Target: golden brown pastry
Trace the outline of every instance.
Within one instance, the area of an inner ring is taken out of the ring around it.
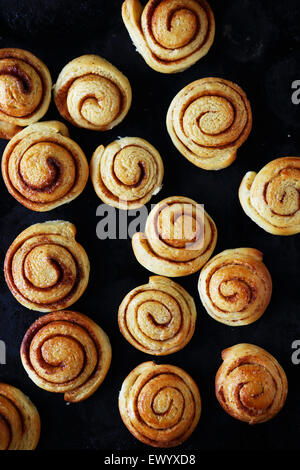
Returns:
[[[43,312],[47,312],[66,308],[74,303],[84,292],[88,284],[90,267],[87,255],[83,247],[75,241],[76,229],[73,224],[63,221],[51,221],[30,226],[17,237],[8,250],[5,258],[4,271],[7,284],[12,293],[19,302],[27,308]]]
[[[154,447],[173,447],[182,443],[191,435],[198,423],[201,412],[201,400],[198,388],[194,381],[183,369],[170,365],[157,365],[153,362],[146,362],[141,364],[132,371],[123,382],[119,397],[119,409],[123,422],[132,434],[140,441]]]
[[[126,137],[113,142],[106,147],[100,145],[95,151],[91,160],[90,169],[91,178],[96,192],[100,199],[105,203],[120,209],[133,209],[141,207],[149,201],[154,193],[157,193],[161,187],[164,171],[163,163],[159,153],[150,143],[143,139],[135,137]]]
[[[207,312],[216,320],[227,325],[236,326],[247,325],[255,321],[262,316],[268,305],[271,297],[272,289],[272,282],[270,274],[266,267],[262,261],[263,256],[261,252],[252,248],[238,248],[223,251],[211,259],[203,268],[200,274],[198,287],[201,300]]]
[[[35,211],[48,211],[73,200],[84,190],[89,174],[89,167],[85,156],[82,150],[74,141],[70,139],[67,127],[58,121],[50,121],[30,125],[13,137],[6,147],[2,159],[2,173],[6,186],[13,197],[26,207]]]
[[[214,40],[215,28],[214,14],[206,0],[149,0],[143,9],[139,0],[125,0],[122,6],[122,15],[124,23],[137,50],[152,69],[162,73],[170,73],[181,72],[192,65],[207,54]]]
[[[10,385],[4,383],[0,383],[0,450],[34,450],[38,443],[40,435],[40,419],[39,414],[36,408],[27,396],[26,396],[18,389]]]
[[[68,63],[61,72],[54,87],[54,97],[56,105],[61,116],[76,126],[94,130],[103,131],[111,129],[122,121],[130,108],[132,95],[130,84],[127,78],[115,67],[104,59],[96,55],[89,54],[77,58]]]
[[[280,411],[284,404],[286,399],[288,388],[287,378],[283,369],[274,357],[262,348],[251,344],[238,344],[222,351],[222,356],[223,362],[217,373],[215,385],[217,398],[224,410],[236,419],[253,424],[264,422],[270,420]]]
[[[118,318],[120,330],[124,337],[134,346],[138,349],[146,353],[160,356],[173,353],[182,349],[190,340],[194,332],[197,313],[194,301],[187,291],[178,284],[167,278],[159,276],[150,276],[149,283],[138,287],[134,289],[125,296],[119,308]]]
[[[291,235],[300,233],[300,157],[284,157],[273,160],[263,167],[258,173],[252,172],[247,172],[242,181],[239,190],[239,197],[242,207],[247,215],[257,224],[266,231],[275,235]]]
[[[209,259],[215,247],[217,238],[217,230],[213,221],[203,208],[203,206],[188,198],[179,196],[173,196],[163,200],[152,209],[147,219],[145,233],[135,233],[132,239],[132,244],[134,253],[137,259],[145,268],[154,273],[171,277],[184,276],[191,274],[199,270]]]
[[[47,111],[50,103],[51,97],[52,80],[48,69],[44,63],[35,56],[29,52],[21,49],[13,48],[0,49],[0,137],[6,139],[10,139],[24,127],[41,119]]]
[[[190,83],[179,92],[171,102],[167,115],[167,129],[174,144],[181,154],[196,166],[208,170],[218,170],[229,166],[236,158],[238,148],[245,142],[252,128],[252,114],[250,104],[243,90],[237,85],[230,81],[219,78],[203,78]]]
[[[111,363],[111,348],[109,339],[102,329],[88,317],[78,312],[65,310],[44,315],[34,322],[25,334],[21,347],[21,357],[22,363],[31,380],[39,387],[50,392],[63,393],[66,402],[79,402],[91,396],[98,388],[105,378]]]

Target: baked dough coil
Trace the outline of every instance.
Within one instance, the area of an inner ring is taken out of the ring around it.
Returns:
[[[14,48],[5,48],[0,50],[0,138],[9,139],[11,138],[24,127],[41,119],[47,111],[50,103],[51,97],[52,80],[48,69],[44,63],[31,53],[25,50]]]
[[[216,375],[216,394],[217,398],[224,410],[236,419],[253,424],[265,422],[274,417],[282,408],[286,399],[288,388],[287,378],[284,371],[275,358],[265,350],[257,346],[249,344],[238,344],[223,351],[222,356],[223,362]]]
[[[81,313],[66,310],[51,313],[43,316],[34,322],[25,334],[21,347],[21,357],[22,363],[31,380],[39,387],[50,392],[63,393],[66,402],[79,402],[86,399],[96,391],[105,378],[111,363],[111,347],[108,337],[100,327],[89,318]]]
[[[211,259],[203,268],[200,274],[198,287],[201,300],[207,312],[216,320],[227,325],[236,326],[247,325],[255,321],[262,316],[268,305],[271,297],[272,289],[272,281],[268,270],[262,261],[262,253],[256,249],[250,248],[238,248],[223,251]]]
[[[111,129],[122,121],[126,115],[131,105],[132,94],[130,84],[127,78],[115,67],[107,61],[99,56],[90,54],[79,57],[73,60],[66,65],[61,72],[54,87],[54,97],[56,105],[62,117],[77,126],[93,130],[103,131]]]
[[[190,340],[194,332],[197,313],[194,301],[187,291],[178,284],[167,278],[159,276],[153,276],[149,278],[149,283],[138,287],[134,289],[125,296],[120,306],[118,316],[120,330],[124,337],[136,348],[146,353],[160,356],[173,353],[182,349]]]
[[[146,362],[141,364],[132,371],[123,382],[119,397],[119,409],[123,421],[129,430],[137,439],[146,444],[155,447],[173,447],[182,443],[191,435],[198,423],[201,412],[201,400],[198,388],[194,381],[186,372],[179,368],[171,365],[157,365],[152,362]]]
[[[40,419],[39,414],[36,408],[27,396],[26,396],[18,389],[10,385],[4,383],[0,383],[0,450],[34,450],[38,443],[40,435]]]
[[[68,130],[65,125],[57,121],[50,121],[30,125],[13,137],[6,147],[2,159],[2,173],[6,186],[13,197],[26,207],[35,211],[48,211],[73,200],[82,192],[88,180],[89,168],[85,155],[79,146],[69,138]]]
[[[113,142],[106,147],[101,145],[96,150],[93,155],[90,166],[90,172],[95,191],[101,200],[105,203],[120,209],[133,209],[141,207],[149,201],[154,193],[156,194],[161,187],[164,171],[163,163],[159,153],[152,145],[143,139],[134,137],[126,137]]]
[[[27,308],[43,312],[47,312],[66,308],[74,303],[84,292],[88,284],[90,267],[87,255],[83,248],[75,239],[76,229],[73,224],[63,221],[51,221],[30,226],[17,237],[8,250],[5,259],[4,268],[5,278],[9,288],[16,299]]]
[[[162,73],[175,73],[185,70],[207,54],[214,40],[215,30],[215,24],[213,12],[206,0],[149,0],[144,9],[138,0],[125,0],[122,7],[122,15],[124,23],[135,46],[146,62],[153,69]]]
[[[252,128],[252,114],[250,104],[243,90],[233,82],[219,78],[204,78],[195,81],[186,86],[175,96],[170,105],[167,115],[167,129],[174,144],[181,154],[196,166],[206,170],[218,170],[229,166],[236,158],[238,148],[245,142]]]
[[[242,181],[239,190],[239,197],[242,207],[247,215],[258,225],[266,231],[275,235],[291,235],[300,233],[300,157],[284,157],[273,160],[266,165],[257,173],[253,172],[247,172]]]
[[[201,206],[191,199],[179,196],[175,196],[164,199],[152,209],[147,219],[145,233],[135,233],[132,239],[132,244],[134,253],[137,259],[146,269],[157,274],[170,277],[185,276],[193,273],[199,270],[209,259],[215,247],[217,238],[217,230],[213,221]]]

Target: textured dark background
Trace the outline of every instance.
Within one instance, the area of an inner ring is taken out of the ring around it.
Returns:
[[[200,303],[197,288],[197,274],[178,280],[196,299],[198,315],[195,335],[184,351],[156,360],[178,365],[191,374],[199,386],[203,402],[203,412],[198,427],[190,439],[179,448],[177,452],[234,449],[297,449],[299,441],[300,419],[300,403],[299,366],[293,365],[291,343],[300,338],[299,285],[299,236],[279,237],[270,235],[251,222],[241,209],[237,194],[239,183],[247,170],[258,170],[275,157],[300,154],[300,107],[291,103],[291,82],[300,78],[300,4],[298,0],[258,0],[210,1],[216,17],[216,36],[214,45],[207,56],[185,72],[169,76],[153,72],[136,52],[121,20],[120,1],[82,0],[25,1],[1,0],[0,4],[0,47],[20,47],[32,51],[48,65],[54,82],[63,66],[70,60],[84,53],[96,53],[111,61],[129,77],[133,91],[133,103],[128,115],[122,123],[111,131],[103,133],[78,129],[69,125],[71,135],[82,147],[88,158],[99,144],[107,144],[119,136],[139,136],[149,140],[161,153],[165,166],[164,187],[152,203],[170,195],[185,195],[203,204],[217,224],[219,235],[215,254],[227,248],[246,246],[261,249],[273,279],[274,291],[270,305],[261,319],[250,326],[233,328],[220,324],[209,317]],[[89,449],[155,452],[132,437],[121,421],[117,405],[118,393],[123,379],[136,365],[152,358],[129,345],[118,331],[117,310],[120,302],[130,289],[146,282],[149,274],[133,257],[130,240],[98,240],[96,236],[96,208],[100,202],[89,182],[83,194],[70,204],[47,213],[35,213],[23,207],[9,195],[1,178],[0,185],[0,262],[2,266],[7,248],[20,231],[32,224],[41,221],[63,219],[75,222],[78,232],[78,239],[86,249],[91,261],[91,278],[86,292],[73,308],[94,318],[109,335],[113,351],[112,366],[104,383],[92,397],[80,404],[66,405],[62,395],[51,394],[36,387],[26,375],[19,358],[19,347],[26,330],[39,315],[22,307],[11,295],[1,274],[0,283],[0,338],[7,343],[7,365],[0,365],[0,379],[20,388],[31,397],[41,413],[42,429],[39,449]],[[240,148],[236,162],[227,169],[216,172],[207,172],[197,168],[182,157],[171,143],[166,130],[165,117],[170,100],[184,86],[196,79],[208,76],[222,77],[237,82],[246,92],[252,105],[254,120],[253,130],[246,143]],[[289,381],[289,393],[286,406],[272,422],[251,427],[228,416],[219,405],[214,394],[214,376],[221,362],[221,349],[239,342],[249,342],[264,347],[278,359],[286,371]],[[53,103],[44,119],[61,119]],[[0,141],[1,153],[7,142]]]

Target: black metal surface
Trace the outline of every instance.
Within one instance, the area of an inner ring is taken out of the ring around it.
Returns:
[[[161,153],[165,167],[164,187],[151,203],[171,195],[185,195],[203,204],[216,223],[219,235],[215,254],[227,248],[247,246],[263,250],[265,262],[272,275],[274,290],[270,305],[261,319],[250,326],[231,328],[216,322],[208,316],[200,302],[197,290],[197,274],[177,280],[195,297],[198,313],[195,336],[183,351],[155,360],[180,366],[192,375],[199,386],[203,402],[203,412],[198,426],[191,438],[179,448],[177,452],[230,449],[297,449],[300,427],[299,366],[291,364],[292,342],[300,337],[299,298],[299,236],[281,237],[270,235],[254,224],[244,213],[238,201],[237,190],[242,177],[249,170],[258,170],[269,161],[279,156],[300,155],[300,107],[291,103],[291,82],[300,78],[300,9],[298,0],[258,0],[210,1],[216,17],[216,36],[214,45],[206,57],[184,73],[168,76],[152,71],[137,53],[121,20],[120,1],[29,1],[1,0],[0,5],[0,47],[20,47],[32,51],[48,65],[54,82],[63,66],[70,60],[84,53],[96,53],[106,58],[127,75],[133,88],[133,102],[130,112],[123,122],[111,131],[103,133],[69,127],[71,136],[84,150],[88,158],[99,144],[107,144],[119,136],[140,136],[150,141]],[[152,358],[129,345],[118,330],[117,311],[121,300],[130,289],[147,282],[149,274],[134,258],[130,240],[99,240],[96,236],[96,209],[100,202],[89,182],[83,194],[70,204],[46,213],[35,213],[23,207],[9,195],[1,177],[0,184],[0,262],[2,266],[8,246],[25,227],[40,221],[63,219],[74,222],[78,232],[77,238],[86,249],[91,261],[90,283],[84,295],[72,308],[88,315],[103,327],[112,342],[113,358],[111,368],[104,383],[92,397],[80,404],[66,405],[62,395],[51,394],[36,387],[26,375],[19,358],[19,347],[25,331],[39,315],[22,307],[11,295],[1,273],[0,284],[0,338],[7,344],[7,365],[0,365],[0,379],[18,387],[30,396],[40,411],[42,422],[42,430],[39,449],[98,449],[149,452],[149,448],[132,437],[121,421],[117,405],[118,393],[123,379],[136,365]],[[194,80],[206,76],[219,76],[236,82],[246,91],[252,106],[254,121],[252,133],[245,144],[240,148],[236,162],[224,171],[208,172],[197,168],[182,157],[171,143],[165,125],[166,112],[172,97],[184,86]],[[271,422],[252,427],[233,419],[222,410],[214,396],[214,376],[221,362],[221,349],[239,342],[249,342],[264,347],[276,357],[285,369],[289,380],[288,400],[282,412]],[[44,119],[61,119],[53,102]],[[1,153],[7,142],[1,141]]]

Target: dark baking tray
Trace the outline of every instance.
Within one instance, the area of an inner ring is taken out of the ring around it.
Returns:
[[[217,224],[219,235],[215,254],[227,248],[246,246],[261,249],[273,279],[274,291],[270,305],[261,319],[250,326],[233,328],[220,324],[209,317],[200,303],[197,288],[197,274],[178,280],[196,299],[198,314],[195,336],[182,352],[154,360],[178,365],[189,372],[199,385],[203,402],[203,412],[198,426],[192,436],[179,448],[178,453],[216,450],[297,449],[299,441],[300,413],[299,367],[291,362],[292,342],[300,338],[299,285],[299,236],[281,237],[270,235],[254,224],[242,211],[237,194],[239,183],[247,170],[258,170],[275,157],[300,154],[300,107],[291,103],[291,83],[300,78],[300,6],[298,0],[258,0],[210,1],[216,16],[216,40],[207,56],[185,72],[169,76],[153,72],[137,53],[121,20],[120,1],[22,1],[0,1],[0,47],[20,47],[32,51],[48,65],[54,82],[63,66],[70,60],[84,53],[96,53],[108,59],[128,76],[133,90],[133,102],[129,114],[121,124],[109,132],[94,132],[69,126],[71,137],[81,145],[88,158],[99,144],[107,144],[119,136],[139,136],[147,139],[158,148],[164,161],[165,173],[163,189],[151,202],[155,202],[170,195],[185,195],[203,204]],[[129,290],[147,281],[149,274],[134,258],[130,240],[99,240],[96,236],[96,210],[100,202],[89,182],[83,194],[70,204],[47,213],[32,212],[19,204],[9,195],[1,177],[0,184],[0,261],[2,266],[7,248],[21,230],[35,222],[59,219],[71,220],[78,229],[78,239],[86,249],[91,261],[90,283],[85,293],[73,308],[88,315],[101,325],[108,334],[112,343],[113,357],[111,368],[104,383],[93,396],[80,404],[66,405],[62,395],[51,394],[36,387],[23,370],[19,356],[19,347],[26,330],[39,315],[22,307],[9,292],[2,274],[0,280],[0,338],[7,344],[7,365],[0,365],[0,379],[20,388],[31,397],[41,413],[42,429],[39,449],[96,449],[132,452],[155,452],[132,437],[120,419],[117,403],[121,383],[133,367],[152,358],[133,348],[120,334],[117,323],[117,310],[122,299]],[[216,172],[208,172],[197,168],[183,158],[173,146],[166,131],[165,118],[169,102],[182,87],[194,80],[206,76],[224,77],[238,83],[246,92],[252,105],[254,120],[252,133],[245,144],[240,148],[236,162],[226,169]],[[233,419],[222,410],[214,395],[214,376],[221,362],[220,354],[223,348],[241,342],[249,342],[264,347],[276,357],[285,369],[289,380],[289,393],[286,405],[280,414],[270,422],[255,426],[250,426]],[[44,119],[61,119],[53,103]],[[7,142],[0,141],[2,152]]]

